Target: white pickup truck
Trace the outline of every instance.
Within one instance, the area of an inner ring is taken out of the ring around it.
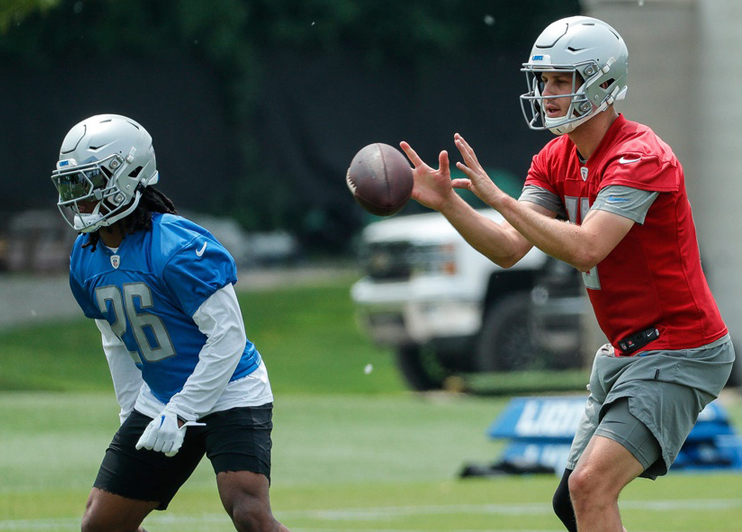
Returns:
[[[394,349],[399,369],[410,388],[421,391],[443,388],[447,377],[464,373],[584,369],[590,365],[591,349],[605,339],[594,324],[586,329],[585,324],[591,314],[579,273],[568,265],[551,258],[535,248],[512,268],[502,269],[471,248],[442,215],[433,212],[385,219],[369,224],[361,233],[360,260],[365,276],[352,286],[351,293],[361,327],[377,345]],[[742,388],[742,351],[738,351],[737,358],[728,386]],[[500,222],[501,216],[493,209],[482,209],[482,214]]]
[[[361,327],[377,345],[392,348],[396,351],[398,366],[408,385],[415,390],[441,389],[446,378],[454,374],[552,368],[556,365],[575,367],[581,363],[578,356],[556,358],[546,354],[533,333],[531,294],[537,282],[544,274],[551,259],[535,248],[512,268],[502,269],[469,246],[441,214],[433,212],[385,219],[369,224],[361,234],[360,260],[365,276],[353,285],[351,292]],[[484,215],[499,221],[502,217],[493,209],[483,209]]]

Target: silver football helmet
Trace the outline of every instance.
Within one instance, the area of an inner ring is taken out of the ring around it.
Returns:
[[[531,51],[529,61],[523,64],[522,71],[527,74],[528,92],[520,96],[524,118],[532,130],[548,130],[557,135],[568,133],[615,102],[624,98],[627,91],[628,51],[622,38],[611,26],[597,19],[583,16],[575,16],[559,20],[549,25],[538,37]],[[570,94],[554,96],[543,96],[542,91],[541,72],[566,72],[572,74],[572,90]],[[545,99],[571,97],[571,104],[565,116],[552,118],[545,115]]]
[[[155,154],[151,136],[140,124],[126,117],[113,114],[95,115],[81,122],[71,129],[63,140],[58,161],[51,177],[59,193],[58,207],[67,222],[78,232],[93,232],[104,226],[108,226],[130,214],[137,207],[143,188],[157,183],[159,175],[156,166]]]

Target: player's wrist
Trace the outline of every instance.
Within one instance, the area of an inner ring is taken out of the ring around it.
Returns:
[[[451,189],[449,194],[439,203],[437,210],[446,217],[453,214],[463,207],[466,207],[466,202],[456,193],[454,189]]]
[[[179,427],[186,423],[196,421],[198,417],[191,413],[187,412],[178,406],[177,404],[169,403],[165,408],[162,413],[170,416],[175,418],[178,422]]]
[[[514,198],[505,193],[498,189],[496,194],[494,194],[488,199],[487,203],[492,207],[499,212],[504,215],[505,213],[504,211],[512,210],[518,205],[518,201]]]

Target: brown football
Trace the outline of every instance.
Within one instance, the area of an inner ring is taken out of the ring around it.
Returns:
[[[367,211],[377,216],[390,216],[400,211],[406,204],[411,196],[413,185],[412,169],[407,159],[401,151],[387,144],[381,143],[374,143],[364,147],[354,156],[346,175],[347,184],[357,202]]]

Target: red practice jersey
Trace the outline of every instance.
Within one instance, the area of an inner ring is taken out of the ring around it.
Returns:
[[[595,152],[587,162],[581,162],[575,146],[566,134],[548,143],[533,159],[526,183],[544,189],[560,198],[572,223],[581,224],[600,191],[611,184],[660,193],[648,210],[644,223],[635,223],[629,232],[607,257],[583,277],[600,327],[619,354],[618,341],[652,327],[659,328],[660,337],[638,351],[694,348],[710,343],[728,333],[702,271],[695,227],[686,191],[682,167],[668,145],[658,138],[649,127],[626,120],[621,114],[611,126]]]

